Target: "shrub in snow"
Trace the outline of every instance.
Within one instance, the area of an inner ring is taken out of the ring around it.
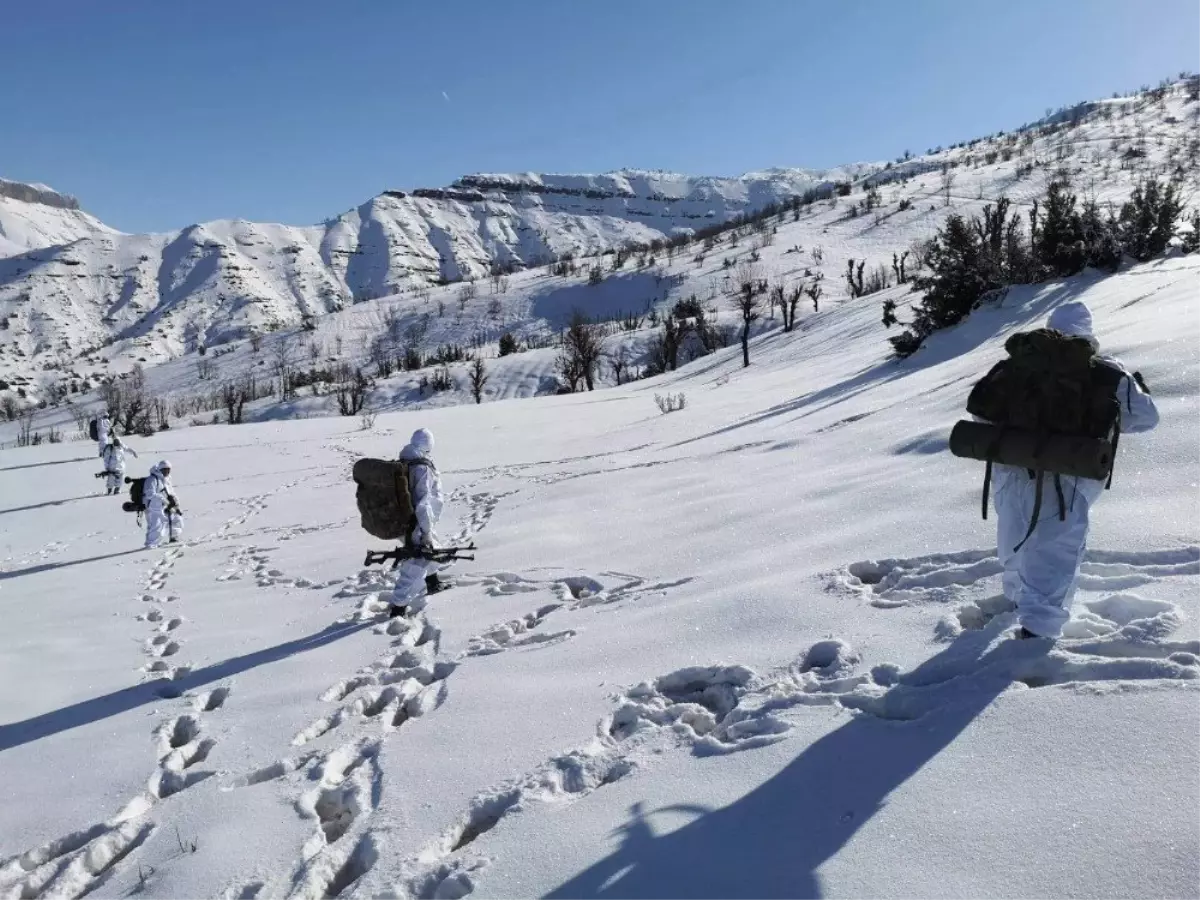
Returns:
[[[693,292],[688,298],[677,301],[672,309],[672,315],[678,319],[690,319],[702,314],[702,306]]]
[[[519,352],[519,343],[516,337],[510,333],[505,332],[499,339],[499,356],[504,356],[513,354]]]
[[[435,370],[434,374],[427,382],[429,388],[434,392],[441,392],[451,390],[455,387],[454,381],[447,365],[444,364]]]
[[[674,395],[670,394],[664,395],[655,394],[655,402],[659,410],[662,414],[683,410],[686,406],[686,397],[683,392]]]

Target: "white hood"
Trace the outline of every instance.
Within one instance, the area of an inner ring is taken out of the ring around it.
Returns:
[[[1050,315],[1047,321],[1047,327],[1069,336],[1088,338],[1094,349],[1098,350],[1099,346],[1098,342],[1094,336],[1092,315],[1087,305],[1079,301],[1070,301],[1059,306]]]

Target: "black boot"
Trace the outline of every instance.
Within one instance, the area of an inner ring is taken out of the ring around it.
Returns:
[[[389,619],[391,619],[406,616],[408,607],[405,605],[401,605],[391,604],[389,608]]]
[[[1034,633],[1023,626],[1021,626],[1016,633],[1016,637],[1023,640],[1040,638],[1040,636]]]
[[[430,595],[449,589],[450,586],[442,582],[436,573],[434,573],[426,576],[425,581],[427,592]]]

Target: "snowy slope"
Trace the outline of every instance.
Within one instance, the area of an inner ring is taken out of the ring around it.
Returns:
[[[356,308],[407,310],[405,328],[442,300],[455,310],[458,287],[430,288],[438,280],[479,277],[480,296],[447,326],[433,325],[443,343],[495,340],[498,322],[527,334],[553,329],[555,319],[515,295],[543,293],[546,270],[537,264],[568,250],[579,256],[710,224],[835,182],[854,181],[852,195],[817,204],[798,223],[785,216],[773,247],[761,250],[765,265],[790,276],[823,272],[827,299],[845,295],[841,274],[849,257],[885,265],[917,239],[930,238],[949,211],[973,213],[1004,195],[1019,206],[1041,195],[1050,179],[1066,173],[1082,196],[1119,205],[1138,180],[1150,175],[1179,178],[1188,204],[1196,206],[1200,152],[1195,136],[1198,110],[1188,84],[1178,83],[1160,98],[1143,94],[1083,105],[1021,131],[991,136],[889,164],[848,166],[833,170],[772,169],[735,178],[710,178],[631,170],[602,175],[473,175],[441,190],[388,191],[320,226],[298,227],[231,221],[209,223],[162,235],[98,235],[0,260],[0,314],[10,325],[0,333],[0,378],[39,398],[49,382],[85,384],[140,360],[150,365],[184,357],[191,372],[199,345],[237,347],[251,330],[292,332],[306,314],[322,318],[321,332],[337,332],[360,317]],[[722,259],[745,257],[752,238],[735,248],[722,243],[697,268],[687,264],[702,248],[692,244],[674,260],[656,259],[658,274],[683,277],[668,288],[668,298],[722,294]],[[511,278],[512,308],[490,313],[486,274],[493,262],[531,267]],[[851,219],[847,213],[872,184],[880,187],[882,207]],[[621,300],[632,312],[664,299],[640,288]],[[599,294],[576,294],[585,313],[601,316],[612,310],[611,296],[591,310]],[[948,192],[940,174],[946,164],[957,164]],[[821,264],[809,254],[815,246],[826,252]],[[162,376],[167,384],[179,383],[178,372]],[[572,284],[582,285],[590,259]],[[412,393],[398,384],[391,395]]]
[[[79,208],[78,201],[73,197],[60,193],[45,185],[15,182],[0,178],[0,258],[55,245],[65,244],[86,237],[116,232]]]
[[[184,546],[143,553],[134,521],[97,493],[90,443],[0,451],[0,724],[0,894],[19,896],[277,897],[648,896],[1193,896],[1200,876],[1200,524],[1197,504],[1200,341],[1196,258],[1179,258],[1013,291],[904,362],[889,361],[875,302],[846,303],[805,318],[798,333],[756,337],[748,370],[731,348],[667,376],[590,394],[381,415],[371,432],[340,418],[176,430],[136,443],[135,469],[169,456],[189,523]],[[1009,639],[991,527],[978,519],[981,467],[948,456],[944,443],[972,381],[1001,355],[1006,334],[1037,322],[1066,297],[1091,304],[1103,346],[1146,374],[1163,416],[1159,430],[1123,440],[1114,488],[1097,507],[1074,619],[1058,646]],[[432,427],[450,499],[441,533],[480,544],[479,560],[456,567],[458,585],[408,625],[380,620],[389,574],[359,565],[369,539],[358,529],[347,466],[356,456],[393,454],[415,426]],[[660,416],[652,396],[686,391],[686,410]]]
[[[695,179],[679,176],[543,177],[458,184],[445,190],[384,193],[321,226],[295,227],[235,221],[212,222],[161,235],[119,235],[103,228],[84,233],[61,231],[61,238],[32,241],[24,234],[54,236],[40,224],[45,212],[35,206],[13,242],[37,248],[0,260],[0,317],[15,320],[0,338],[0,377],[69,362],[114,343],[116,355],[158,362],[202,345],[218,345],[254,330],[297,325],[305,315],[324,315],[356,302],[442,281],[485,277],[493,263],[537,266],[566,251],[581,255],[721,221],[822,184],[818,174],[793,170],[737,179]]]

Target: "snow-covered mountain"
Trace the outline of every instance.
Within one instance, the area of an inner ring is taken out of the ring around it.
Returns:
[[[732,347],[674,373],[597,393],[383,414],[372,429],[334,418],[170,430],[131,442],[131,476],[166,457],[186,516],[184,544],[145,552],[135,518],[104,492],[91,442],[0,450],[0,897],[229,898],[794,897],[1195,897],[1200,865],[1200,506],[1196,504],[1200,256],[1185,256],[1013,290],[906,361],[889,360],[873,297],[804,316],[803,331],[758,337],[749,369]],[[1015,615],[1003,596],[994,524],[978,515],[983,465],[950,456],[945,440],[973,381],[1002,356],[1006,336],[1033,326],[1067,298],[1091,306],[1102,346],[1145,374],[1163,417],[1156,431],[1122,438],[1113,488],[1096,507],[1071,621],[1061,642],[1014,640]],[[394,571],[363,565],[363,549],[384,547],[360,529],[348,464],[358,456],[393,457],[417,426],[434,431],[447,504],[438,529],[449,543],[477,542],[477,558],[449,570],[457,585],[412,619],[386,619]],[[659,416],[654,394],[685,392],[687,409]]]
[[[46,247],[70,243],[83,238],[117,233],[92,216],[81,210],[77,199],[41,184],[26,184],[0,178],[0,257],[11,256]]]
[[[196,352],[202,347],[222,350],[216,378],[266,373],[264,360],[244,339],[251,331],[272,332],[267,342],[301,337],[308,364],[367,363],[372,342],[385,330],[427,354],[443,344],[471,345],[493,356],[500,333],[507,330],[538,345],[577,307],[597,319],[664,306],[694,294],[713,308],[724,307],[726,260],[739,261],[752,251],[749,235],[711,247],[696,242],[676,255],[611,274],[611,258],[603,260],[608,277],[602,286],[588,286],[589,254],[719,223],[774,203],[844,183],[851,192],[773,220],[770,246],[757,247],[766,275],[823,280],[825,304],[847,298],[843,276],[848,259],[890,266],[892,256],[933,235],[948,213],[975,214],[1002,196],[1027,208],[1053,178],[1068,177],[1082,196],[1118,206],[1146,176],[1177,178],[1191,207],[1200,193],[1195,82],[1066,109],[1015,133],[994,135],[882,164],[860,164],[831,170],[771,169],[726,179],[630,169],[604,175],[483,174],[463,177],[442,190],[388,191],[322,225],[298,227],[233,220],[212,222],[165,234],[127,235],[114,232],[75,208],[73,200],[34,185],[10,188],[5,233],[22,235],[30,250],[0,259],[0,392],[8,385],[27,399],[46,397],[55,383],[85,391],[104,375],[144,362],[156,392],[176,395],[213,387],[196,383]],[[553,390],[553,349],[498,359],[488,396],[523,396]],[[379,383],[385,404],[464,402],[462,391],[430,398],[418,390],[423,373],[404,373]],[[485,277],[494,263],[519,269],[498,295],[484,281],[468,297],[455,280]],[[541,264],[568,251],[583,260],[576,274],[553,275]],[[305,414],[329,413],[331,399],[304,397]],[[876,186],[880,206],[864,211],[865,191]],[[636,358],[648,335],[626,337]],[[893,297],[903,304],[911,295],[899,289]]]
[[[331,313],[352,303],[423,285],[485,276],[494,263],[523,267],[540,265],[565,252],[582,255],[724,221],[855,172],[854,168],[830,173],[782,169],[734,178],[695,178],[667,173],[621,172],[603,176],[475,175],[438,190],[388,191],[319,226],[298,227],[233,220],[198,224],[167,234],[125,235],[109,229],[55,193],[26,187],[0,207],[0,236],[6,236],[8,258],[0,260],[0,317],[18,319],[1,340],[11,344],[9,360],[34,368],[75,359],[83,349],[141,338],[139,355],[160,360],[202,344],[217,345],[253,330],[298,324],[304,316]]]

